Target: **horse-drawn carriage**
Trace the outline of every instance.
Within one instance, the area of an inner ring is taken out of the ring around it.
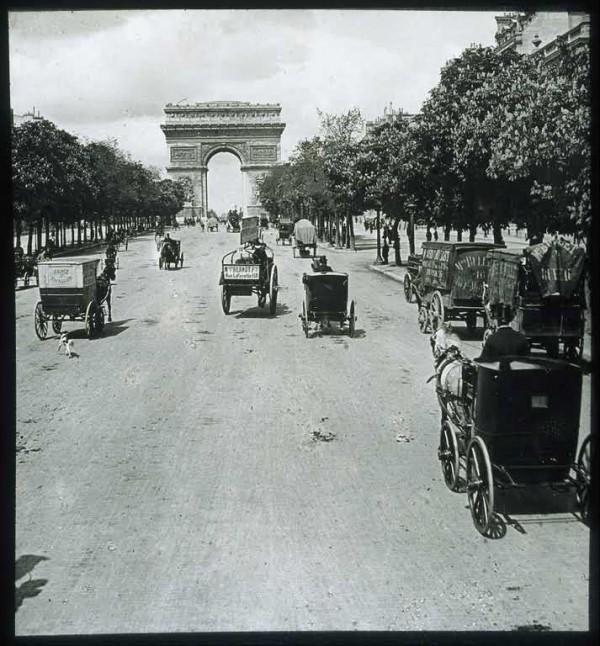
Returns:
[[[527,337],[532,347],[543,347],[552,358],[558,356],[560,349],[567,359],[580,358],[583,350],[585,300],[583,280],[585,256],[584,250],[563,240],[556,240],[528,247],[520,251],[495,250],[488,252],[489,270],[483,293],[486,323],[484,342],[490,334],[494,332],[502,318],[512,319],[511,325]]]
[[[295,244],[293,248],[293,257],[296,257],[296,254],[301,257],[309,257],[312,249],[312,258],[316,257],[317,239],[316,230],[313,224],[308,219],[300,219],[294,224],[293,233]]]
[[[436,390],[442,414],[438,454],[445,483],[451,491],[466,490],[473,522],[478,531],[484,535],[494,534],[495,516],[495,493],[513,488],[544,486],[574,488],[583,521],[588,522],[591,452],[590,435],[582,443],[577,454],[582,382],[581,371],[574,364],[540,357],[505,357],[498,361],[488,362],[469,361],[452,345],[440,352],[436,360]]]
[[[181,250],[181,241],[169,237],[164,239],[163,240],[160,248],[159,261],[159,269],[170,269],[172,264],[174,265],[176,269],[183,266],[184,256]]]
[[[294,226],[292,220],[290,216],[282,215],[279,219],[277,226],[277,233],[276,242],[278,245],[281,241],[282,246],[287,243],[291,245],[292,243],[292,237]]]
[[[354,337],[356,314],[355,302],[352,300],[348,309],[348,273],[335,272],[327,265],[326,258],[323,256],[313,261],[311,273],[303,273],[302,281],[304,285],[304,297],[301,314],[302,328],[307,339],[312,326],[313,331],[332,327],[330,323],[335,322],[342,331],[347,323],[348,335]]]
[[[258,306],[262,308],[266,305],[267,295],[269,299],[269,312],[273,316],[276,312],[278,285],[278,273],[272,249],[260,241],[259,218],[255,216],[248,216],[241,219],[240,241],[241,247],[226,254],[222,257],[219,284],[221,288],[221,301],[223,312],[229,314],[232,296],[249,296],[255,293],[258,297]]]
[[[227,222],[226,226],[227,232],[231,232],[238,233],[240,230],[240,215],[236,212],[230,212],[227,216]]]
[[[420,295],[418,281],[419,273],[422,266],[422,254],[412,254],[408,256],[407,267],[407,271],[404,276],[403,285],[405,297],[406,301],[410,303],[416,298],[417,302],[420,300]]]
[[[89,338],[96,338],[103,330],[105,318],[104,306],[108,307],[108,317],[111,321],[111,283],[105,273],[97,275],[99,259],[65,259],[40,262],[38,266],[40,300],[36,305],[34,312],[34,325],[36,334],[40,340],[46,339],[49,321],[55,334],[60,334],[64,320],[83,320]]]
[[[417,285],[418,319],[419,327],[422,332],[435,331],[444,321],[455,320],[463,320],[470,331],[477,326],[477,316],[484,316],[484,312],[481,297],[483,286],[487,278],[487,251],[502,246],[491,243],[435,242],[423,242],[423,257]]]
[[[211,217],[207,220],[207,230],[210,232],[218,232],[219,224],[217,218]]]

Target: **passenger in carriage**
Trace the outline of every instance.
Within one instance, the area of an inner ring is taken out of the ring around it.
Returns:
[[[509,308],[505,308],[500,319],[500,324],[495,332],[488,337],[482,350],[481,355],[474,360],[479,361],[496,361],[507,356],[525,356],[529,355],[530,351],[529,341],[525,335],[511,327],[510,323],[513,317],[512,312]]]

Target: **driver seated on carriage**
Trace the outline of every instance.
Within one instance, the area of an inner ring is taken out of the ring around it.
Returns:
[[[512,308],[504,307],[499,320],[500,326],[486,340],[480,356],[475,359],[477,361],[495,361],[506,356],[526,356],[530,354],[530,349],[529,342],[526,336],[519,331],[513,329],[510,324],[513,318]]]
[[[314,258],[311,264],[313,271],[318,272],[333,272],[332,268],[328,265],[326,256],[319,256]]]

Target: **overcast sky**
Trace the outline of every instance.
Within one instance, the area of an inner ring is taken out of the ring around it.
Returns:
[[[318,130],[317,109],[338,114],[356,105],[368,120],[380,115],[388,103],[412,113],[418,111],[429,90],[438,82],[441,66],[471,44],[494,45],[495,12],[442,12],[375,10],[222,10],[175,11],[18,12],[9,14],[11,108],[19,115],[34,108],[60,127],[82,138],[96,139],[116,138],[120,147],[145,164],[165,169],[168,153],[160,126],[165,103],[225,100],[280,103],[286,128],[282,136],[282,156],[285,160],[299,140],[313,136]],[[224,152],[214,157],[209,164],[209,206],[220,212],[241,201],[241,177],[238,160]]]

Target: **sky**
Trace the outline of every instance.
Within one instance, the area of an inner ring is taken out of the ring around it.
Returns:
[[[231,100],[282,104],[281,119],[287,124],[281,140],[282,160],[286,159],[298,141],[317,135],[319,124],[317,109],[338,114],[357,106],[366,120],[378,117],[389,103],[410,113],[418,112],[429,91],[438,83],[441,67],[471,44],[494,45],[495,12],[368,10],[140,10],[136,11],[10,12],[9,16],[10,96],[12,110],[20,115],[34,108],[53,123],[85,140],[116,139],[121,148],[146,165],[157,167],[163,172],[168,161],[164,135],[160,129],[165,104]],[[238,160],[223,152],[209,162],[209,206],[220,213],[242,203],[242,183]]]

